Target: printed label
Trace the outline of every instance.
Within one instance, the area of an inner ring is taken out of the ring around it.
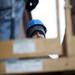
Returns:
[[[18,40],[14,41],[13,48],[13,53],[16,54],[28,54],[32,53],[36,51],[36,48],[35,41],[31,39],[28,39],[24,40]]]
[[[5,62],[5,69],[6,73],[21,73],[32,72],[36,72],[44,70],[43,69],[43,62],[41,60],[37,60],[33,59],[35,60],[18,60],[11,62]]]

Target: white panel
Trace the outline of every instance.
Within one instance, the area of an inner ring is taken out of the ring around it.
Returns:
[[[60,26],[60,43],[64,42],[63,41],[64,36],[65,32],[66,25],[65,18],[65,7],[64,9],[65,5],[65,0],[59,0],[59,14]]]

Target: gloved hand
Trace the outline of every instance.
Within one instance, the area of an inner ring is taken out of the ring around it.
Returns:
[[[36,19],[36,20],[33,19],[29,21],[27,25],[27,28],[24,30],[26,30],[25,33],[26,31],[26,36],[29,38],[37,38],[35,37],[40,38],[44,38],[47,31],[46,27],[44,25],[41,21]]]
[[[44,34],[39,32],[35,32],[32,37],[33,38],[45,38],[45,35]]]
[[[39,0],[28,0],[26,4],[26,10],[30,12],[31,11],[36,7],[39,2]]]

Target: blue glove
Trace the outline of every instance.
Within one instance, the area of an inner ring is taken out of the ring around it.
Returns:
[[[44,35],[45,38],[45,33],[46,35],[47,30],[43,23],[39,20],[30,20],[27,25],[26,32],[26,36],[30,38],[33,37],[36,32],[38,32],[43,35]]]

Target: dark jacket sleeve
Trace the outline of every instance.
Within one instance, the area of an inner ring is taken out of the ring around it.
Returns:
[[[26,3],[26,9],[27,11],[31,11],[36,7],[39,2],[39,0],[28,0]]]

